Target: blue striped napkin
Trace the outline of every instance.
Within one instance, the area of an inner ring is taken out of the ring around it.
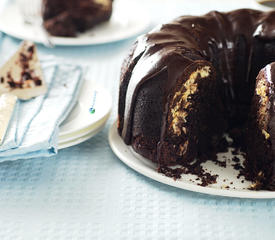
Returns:
[[[19,100],[12,117],[9,128],[3,143],[0,147],[0,162],[8,160],[24,159],[36,157],[48,157],[57,153],[57,146],[59,126],[69,113],[73,107],[77,100],[78,95],[83,79],[85,68],[78,65],[66,64],[62,64],[53,60],[46,60],[41,62],[42,67],[45,79],[48,87],[48,91],[46,95],[40,96],[27,101]]]

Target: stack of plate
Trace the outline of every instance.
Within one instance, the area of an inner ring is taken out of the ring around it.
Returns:
[[[82,87],[78,101],[69,115],[60,127],[58,146],[59,149],[61,149],[75,145],[87,140],[102,130],[110,114],[112,102],[110,94],[104,89],[100,87],[95,87],[91,86],[91,82],[85,81]]]

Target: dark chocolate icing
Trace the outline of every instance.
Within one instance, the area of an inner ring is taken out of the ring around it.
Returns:
[[[216,70],[224,85],[225,94],[229,100],[229,106],[234,99],[235,94],[233,74],[236,69],[232,69],[236,56],[234,58],[236,41],[242,35],[247,46],[248,56],[246,60],[248,66],[245,73],[245,78],[249,80],[251,72],[251,66],[253,51],[253,43],[255,39],[274,39],[275,35],[275,31],[269,29],[275,29],[275,12],[266,13],[259,11],[248,9],[241,9],[232,12],[224,13],[214,11],[200,17],[188,16],[181,17],[170,23],[162,25],[151,32],[139,38],[137,42],[137,48],[135,49],[133,58],[140,56],[136,64],[129,79],[125,79],[123,84],[127,85],[125,109],[121,112],[124,118],[122,136],[128,145],[130,141],[131,121],[132,111],[136,94],[142,84],[165,69],[168,71],[169,78],[166,88],[167,92],[173,86],[176,77],[180,75],[184,68],[196,61],[204,59],[212,62],[215,58],[218,63]]]
[[[166,122],[168,111],[167,103],[179,77],[183,75],[186,71],[190,71],[200,64],[210,66],[211,72],[216,72],[216,79],[220,88],[220,93],[226,117],[231,128],[246,122],[250,108],[249,108],[255,87],[255,80],[259,70],[269,63],[275,60],[275,11],[265,12],[249,9],[240,9],[229,12],[220,12],[214,11],[202,16],[182,16],[167,24],[161,25],[150,32],[138,38],[130,55],[126,60],[122,69],[119,99],[119,118],[118,129],[121,136],[126,144],[131,144],[134,137],[139,134],[135,132],[136,126],[134,116],[136,104],[139,100],[138,96],[144,91],[143,87],[158,77],[159,84],[156,91],[160,92],[159,100],[163,103],[159,109],[161,117],[152,118],[150,124],[156,127],[152,131],[153,141],[158,146],[153,158],[158,158],[166,130]],[[147,102],[143,104],[144,110],[138,114],[147,114],[150,110]],[[154,104],[155,100],[149,99]]]

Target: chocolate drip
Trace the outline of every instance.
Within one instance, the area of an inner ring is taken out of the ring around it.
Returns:
[[[224,13],[213,11],[201,17],[186,16],[181,17],[168,24],[162,25],[148,34],[137,40],[137,47],[134,52],[134,56],[139,56],[142,51],[146,49],[134,67],[132,71],[126,91],[125,109],[119,111],[124,113],[120,114],[124,121],[122,131],[122,136],[129,145],[131,137],[130,135],[131,129],[131,117],[136,95],[143,83],[155,75],[161,72],[161,69],[166,68],[168,72],[172,73],[172,65],[176,69],[175,73],[169,75],[168,83],[166,87],[166,92],[170,89],[175,82],[175,77],[180,75],[187,66],[198,60],[204,59],[211,61],[218,59],[220,69],[215,69],[222,75],[220,75],[224,91],[226,96],[223,98],[228,109],[232,108],[232,103],[234,100],[236,89],[234,89],[234,82],[232,68],[234,61],[232,54],[235,50],[236,40],[240,35],[244,37],[249,53],[246,77],[255,77],[250,75],[253,50],[253,39],[269,39],[273,37],[272,33],[266,30],[271,28],[270,24],[275,27],[275,12],[265,13],[259,11],[247,9],[241,9],[232,12]],[[217,52],[212,52],[213,46],[217,47]]]
[[[275,59],[275,50],[274,46],[275,40],[275,11],[265,12],[249,9],[240,9],[226,13],[214,11],[202,16],[186,16],[180,17],[167,24],[161,25],[149,33],[139,38],[136,42],[127,64],[130,68],[121,75],[119,113],[119,132],[126,144],[131,144],[133,139],[132,134],[135,105],[143,86],[163,73],[163,71],[167,72],[167,79],[159,78],[160,84],[156,91],[161,90],[163,96],[158,100],[162,102],[161,112],[162,118],[153,120],[161,122],[161,132],[158,140],[156,157],[159,157],[167,129],[166,124],[168,106],[170,94],[174,91],[179,78],[192,66],[194,71],[200,63],[211,66],[211,70],[216,76],[216,80],[220,90],[220,98],[225,110],[225,114],[229,124],[229,128],[238,127],[246,121],[255,86],[255,80],[259,70]],[[270,126],[275,134],[275,124]]]

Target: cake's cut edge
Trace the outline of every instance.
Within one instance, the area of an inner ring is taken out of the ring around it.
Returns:
[[[275,190],[275,173],[274,175],[275,166],[275,100],[274,96],[275,92],[275,61],[262,69],[257,76],[255,92],[253,98],[251,108],[250,120],[248,124],[247,137],[247,157],[245,163],[245,169],[247,177],[255,183],[251,187],[254,189],[266,188],[271,190]]]

